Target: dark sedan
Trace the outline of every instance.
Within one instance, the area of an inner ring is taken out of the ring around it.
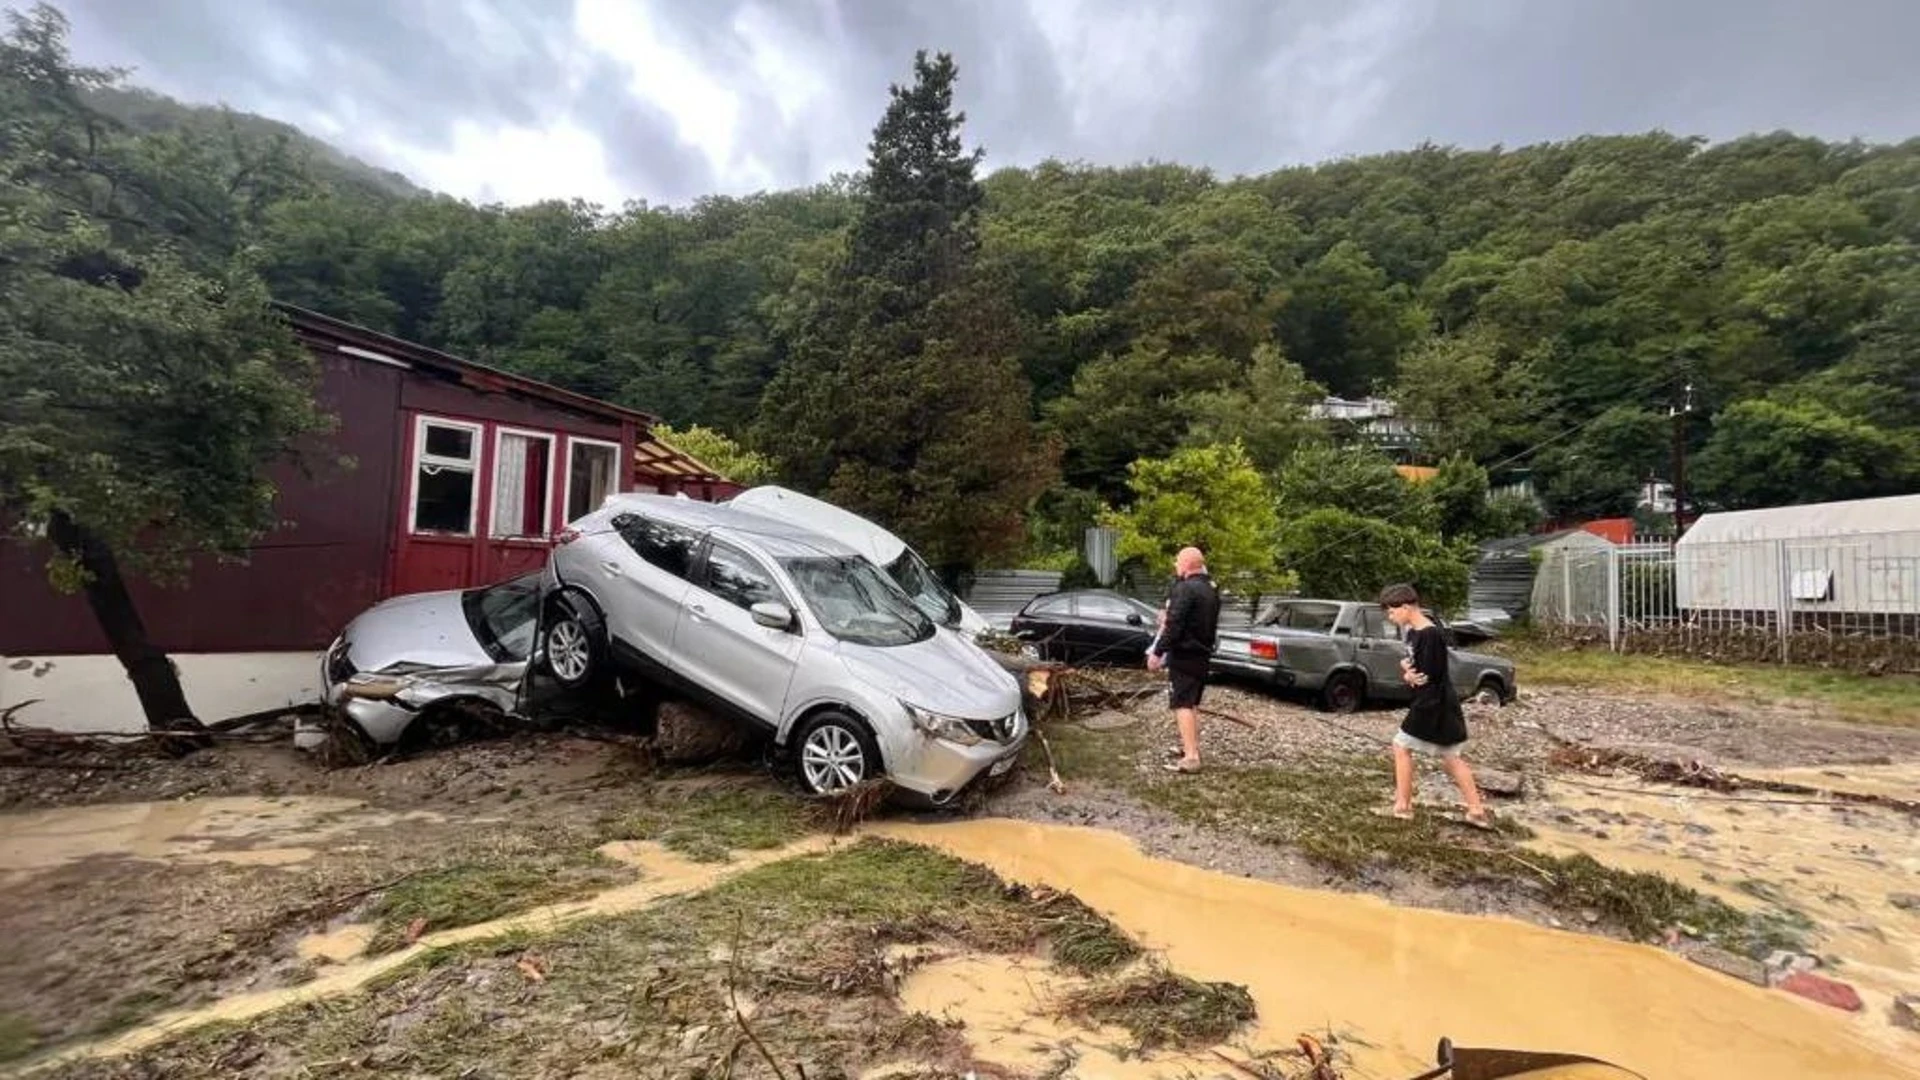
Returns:
[[[1028,603],[1010,624],[1013,635],[1036,646],[1043,659],[1086,664],[1141,665],[1156,630],[1158,613],[1152,606],[1110,590],[1077,590],[1043,595]]]

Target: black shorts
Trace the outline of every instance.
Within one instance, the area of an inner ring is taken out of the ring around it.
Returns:
[[[1199,707],[1207,682],[1206,671],[1169,667],[1169,707],[1173,709],[1194,708]]]

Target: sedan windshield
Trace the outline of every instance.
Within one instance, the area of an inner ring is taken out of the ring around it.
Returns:
[[[935,632],[935,625],[892,579],[862,557],[813,557],[784,559],[782,563],[808,606],[833,638],[859,644],[884,647],[910,644],[929,639]]]
[[[468,591],[462,597],[463,612],[476,638],[489,655],[500,662],[526,660],[530,655],[534,642],[541,587],[541,574],[537,572],[499,584]]]

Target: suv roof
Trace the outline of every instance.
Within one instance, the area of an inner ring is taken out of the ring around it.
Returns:
[[[703,531],[718,530],[723,536],[731,535],[751,540],[776,558],[818,556],[844,557],[858,555],[855,550],[830,538],[785,521],[765,517],[725,505],[654,494],[620,493],[609,497],[601,508],[607,511],[641,513],[661,521]]]

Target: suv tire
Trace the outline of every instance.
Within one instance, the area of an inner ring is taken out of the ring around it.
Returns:
[[[814,715],[804,722],[792,741],[792,754],[796,777],[805,791],[813,796],[834,794],[880,776],[883,768],[877,741],[865,723],[851,713],[838,709],[827,709]]]
[[[579,690],[592,685],[604,668],[605,646],[600,620],[594,614],[583,614],[592,610],[588,602],[562,594],[549,601],[541,632],[545,668],[562,686],[570,690]]]

